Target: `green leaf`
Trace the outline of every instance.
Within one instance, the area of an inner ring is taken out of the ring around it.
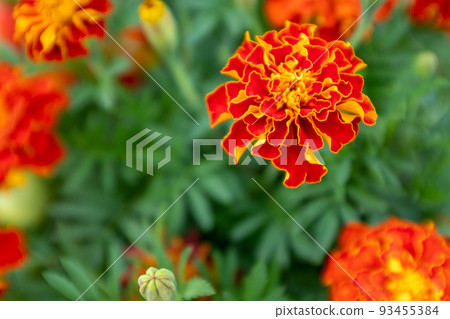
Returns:
[[[200,297],[205,297],[210,296],[215,294],[215,291],[209,282],[201,278],[195,277],[186,283],[183,290],[183,299],[186,300],[193,300]]]
[[[193,217],[199,226],[203,230],[208,231],[212,229],[214,225],[214,216],[210,205],[207,199],[202,192],[196,189],[197,188],[193,188],[187,193]]]
[[[184,281],[185,275],[185,271],[186,265],[190,256],[192,251],[192,247],[188,247],[184,249],[180,257],[180,260],[178,264],[178,279],[182,284]]]
[[[62,276],[54,273],[44,273],[43,276],[49,285],[61,294],[66,298],[70,300],[77,300],[81,294],[81,292],[75,287],[73,283],[72,283]]]
[[[320,218],[314,225],[312,231],[312,235],[317,241],[325,250],[329,250],[335,239],[339,228],[339,216],[338,212],[334,209],[330,208],[327,213]],[[326,253],[321,250],[324,256]]]
[[[67,273],[72,282],[74,283],[77,288],[83,291],[89,287],[94,281],[93,279],[88,277],[85,270],[78,264],[66,258],[61,258],[61,263],[64,269]],[[98,301],[107,299],[108,298],[101,297],[96,286],[94,285],[86,292],[85,299],[90,300]]]
[[[267,217],[266,215],[258,214],[249,218],[238,224],[231,230],[230,235],[232,240],[236,241],[240,241],[246,238],[254,232],[263,224]]]
[[[260,262],[254,266],[251,271],[249,275],[244,280],[243,300],[248,301],[252,301],[257,300],[262,294],[267,283],[268,278],[268,274],[267,269],[264,263]]]

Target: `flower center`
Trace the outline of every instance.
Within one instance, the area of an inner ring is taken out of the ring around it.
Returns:
[[[52,20],[61,24],[65,24],[70,21],[71,21],[74,13],[79,7],[75,1],[71,0],[46,0],[44,1],[40,0],[39,11],[43,15],[47,16]],[[82,7],[84,1],[79,0],[78,2]]]
[[[311,86],[314,81],[310,71],[304,71],[300,70],[298,71],[290,71],[292,72],[285,71],[274,75],[272,79],[278,79],[280,82],[277,89],[277,108],[279,109],[285,107],[290,109],[297,113],[299,112],[300,108],[305,106],[309,98],[308,92]]]
[[[443,293],[443,291],[439,291],[435,285],[430,279],[414,269],[408,268],[404,268],[400,260],[392,258],[388,260],[387,268],[391,273],[392,279],[390,279],[386,287],[392,294],[394,300],[399,301],[429,300],[439,300]]]

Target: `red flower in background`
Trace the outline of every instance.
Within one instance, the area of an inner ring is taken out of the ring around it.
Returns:
[[[279,169],[287,172],[284,184],[289,187],[297,187],[304,182],[312,183],[319,182],[327,170],[312,152],[322,148],[326,140],[332,152],[336,153],[346,144],[354,140],[358,132],[358,125],[361,120],[370,126],[376,123],[377,115],[369,98],[362,93],[364,82],[363,77],[354,73],[366,66],[355,54],[350,44],[339,41],[333,44],[314,36],[315,25],[300,25],[288,23],[288,26],[279,32],[271,31],[253,41],[247,33],[243,43],[221,72],[232,77],[236,80],[221,85],[205,97],[212,127],[228,119],[235,120],[223,142],[224,149],[238,161],[244,151],[250,147],[253,154],[270,160]]]
[[[394,9],[398,4],[399,0],[387,0],[378,10],[375,15],[375,20],[377,21],[381,21],[385,20],[390,17],[391,14]]]
[[[450,32],[450,2],[447,0],[415,0],[411,7],[411,15],[413,19],[420,23],[425,24],[431,24],[439,28]]]
[[[0,33],[0,41],[8,44],[18,49],[19,45],[13,38],[15,28],[14,24],[15,24],[13,17],[13,6],[6,2],[0,0],[0,26],[1,24]]]
[[[103,17],[110,11],[111,6],[108,0],[77,0],[78,4],[72,0],[21,0],[16,6],[14,12],[16,23],[16,32],[15,36],[17,40],[24,40],[28,56],[36,61],[46,60],[48,61],[55,60],[60,61],[68,57],[72,58],[79,56],[86,55],[88,52],[83,42],[85,38],[92,36],[103,37],[104,33],[103,29],[104,23]]]
[[[413,20],[420,24],[428,24],[444,30],[450,31],[450,2],[447,0],[406,0],[405,3]],[[379,9],[375,17],[377,21],[381,21],[387,19],[392,13],[396,6],[401,4],[401,0],[387,0],[385,4]]]
[[[329,41],[348,38],[352,33],[357,24],[356,22],[362,13],[362,8],[360,0],[266,0],[264,6],[265,14],[270,23],[274,26],[278,28],[284,27],[287,20],[295,23],[315,23],[318,27],[316,36]]]
[[[0,186],[13,186],[22,182],[22,174],[27,168],[40,175],[46,175],[50,173],[53,167],[63,156],[63,150],[56,138],[53,131],[58,115],[67,105],[68,99],[61,87],[62,78],[53,74],[49,74],[30,77],[24,77],[18,69],[5,64],[0,64]]]
[[[26,255],[24,249],[24,247],[22,235],[19,231],[11,229],[0,229],[0,299],[2,295],[6,290],[8,286],[6,280],[5,282],[2,278],[7,272],[16,268],[20,266],[24,262]]]
[[[340,264],[375,300],[386,301],[404,301],[413,300],[417,301],[450,300],[450,247],[447,240],[437,233],[435,226],[431,223],[420,225],[407,221],[392,219],[378,226],[373,227],[363,224],[356,224],[348,225],[342,232],[339,239],[339,248],[331,254],[335,261],[328,259],[324,269],[322,279],[325,285],[330,286],[330,295],[332,300],[372,300],[341,268]]]

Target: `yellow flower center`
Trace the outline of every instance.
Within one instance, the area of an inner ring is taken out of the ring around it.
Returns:
[[[398,301],[439,300],[443,296],[443,291],[438,289],[430,279],[415,269],[404,267],[399,259],[392,258],[387,261],[387,269],[391,274],[391,278],[386,287],[388,291],[392,294],[392,300]]]
[[[278,87],[277,107],[278,109],[286,107],[292,110],[298,115],[300,108],[306,104],[309,97],[308,92],[314,80],[310,71],[304,71],[300,70],[298,71],[290,72],[286,71],[276,74],[271,78],[275,79],[279,79],[280,83]]]
[[[159,0],[146,0],[140,5],[139,10],[139,12],[141,19],[151,24],[156,24],[163,16],[166,8],[164,2],[163,2]]]
[[[79,7],[75,1],[71,0],[48,0],[42,1],[39,2],[39,11],[42,15],[46,16],[51,19],[51,20],[60,24],[66,24],[71,21],[74,13]],[[76,1],[82,6],[85,1],[81,0]]]

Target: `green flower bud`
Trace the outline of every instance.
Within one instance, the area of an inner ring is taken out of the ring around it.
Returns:
[[[424,51],[420,53],[416,56],[415,63],[415,67],[418,73],[423,76],[431,75],[435,73],[438,67],[438,62],[439,64],[438,58],[434,52],[430,51]]]
[[[149,42],[162,58],[163,57],[174,53],[178,44],[178,40],[177,25],[170,9],[163,1],[157,0],[144,0],[139,8],[139,16],[143,30]]]
[[[166,269],[157,269],[151,266],[146,272],[146,274],[139,277],[138,282],[140,288],[139,290],[142,296],[148,301],[172,301],[176,299],[177,292],[176,287],[176,280],[174,274],[170,271]]]
[[[0,223],[15,225],[21,228],[31,228],[37,226],[43,219],[49,198],[49,192],[45,181],[31,173],[24,173],[21,181],[22,185],[16,186],[6,190],[0,189]]]

